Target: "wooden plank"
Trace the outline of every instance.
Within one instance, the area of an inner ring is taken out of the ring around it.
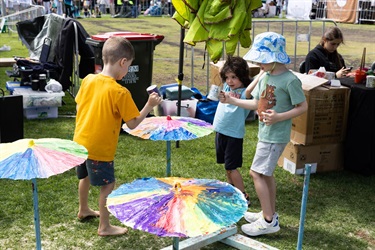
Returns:
[[[257,241],[243,235],[237,234],[235,234],[220,241],[223,243],[233,247],[237,249],[244,250],[276,250],[278,249],[273,247]]]
[[[237,233],[237,227],[236,225],[232,225],[216,232],[206,235],[190,238],[187,239],[180,242],[179,243],[179,248],[177,249],[184,250],[194,250],[199,249],[210,244],[221,240]],[[160,249],[162,250],[171,250],[173,249],[173,245]]]
[[[0,67],[12,67],[14,63],[16,63],[15,59],[13,58],[0,58]]]

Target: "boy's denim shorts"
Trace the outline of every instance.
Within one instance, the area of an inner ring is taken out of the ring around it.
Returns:
[[[87,159],[85,162],[80,165],[76,167],[76,171],[78,179],[82,179],[88,176],[90,181],[91,185],[96,186],[103,186],[111,183],[115,181],[114,170],[114,161],[108,162],[99,161]]]

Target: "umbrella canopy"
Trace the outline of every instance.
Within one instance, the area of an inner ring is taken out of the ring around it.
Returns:
[[[190,140],[205,136],[213,132],[213,127],[210,123],[194,118],[189,117],[167,116],[160,116],[156,117],[149,117],[143,120],[135,129],[131,130],[124,123],[123,129],[130,134],[136,136],[140,137],[144,139],[170,141]]]
[[[18,180],[19,179],[29,180],[35,178],[45,178],[62,173],[84,162],[87,157],[87,150],[82,146],[72,141],[68,140],[52,138],[46,138],[44,139],[23,139],[13,142],[0,144],[0,178],[5,178]]]
[[[171,176],[171,168],[170,164],[171,158],[171,141],[190,140],[205,136],[213,132],[213,127],[210,123],[194,118],[189,117],[169,116],[160,116],[156,117],[149,117],[144,119],[136,128],[132,130],[127,127],[126,124],[123,125],[123,129],[130,134],[145,139],[167,141],[167,159],[166,176]]]
[[[38,203],[38,195],[36,178],[45,178],[62,173],[80,164],[86,160],[87,156],[87,152],[86,148],[72,141],[68,140],[52,138],[47,138],[45,139],[23,139],[13,142],[0,144],[0,178],[3,178],[19,180],[32,180],[33,197],[34,217],[36,240],[36,249],[39,250],[41,249],[40,225]]]
[[[130,183],[122,185],[108,196],[107,201],[108,210],[118,219],[127,226],[164,237],[192,237],[209,234],[239,221],[243,216],[248,208],[247,203],[243,195],[238,189],[227,183],[216,180],[208,179],[202,179],[170,177],[168,178],[146,178],[138,179]]]

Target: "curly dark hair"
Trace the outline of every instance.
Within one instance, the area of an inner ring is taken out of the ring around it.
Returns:
[[[252,80],[249,75],[250,72],[249,67],[246,60],[241,57],[237,56],[228,56],[228,57],[221,70],[220,71],[220,76],[223,82],[225,82],[225,78],[226,78],[225,74],[228,72],[233,72],[239,79],[243,84],[245,88],[249,85]]]

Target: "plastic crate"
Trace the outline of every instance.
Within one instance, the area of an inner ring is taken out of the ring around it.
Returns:
[[[25,108],[24,111],[24,116],[28,119],[38,119],[57,118],[58,116],[58,107],[37,107],[35,108]]]
[[[13,95],[14,90],[17,88],[27,88],[31,89],[31,86],[21,86],[20,82],[18,81],[7,81],[6,84],[6,89],[9,91],[10,95]]]
[[[36,107],[58,107],[62,105],[62,97],[65,96],[65,92],[47,93],[49,92],[34,91],[30,88],[17,88],[13,91],[13,95],[22,95],[23,97],[23,107],[25,108]]]

